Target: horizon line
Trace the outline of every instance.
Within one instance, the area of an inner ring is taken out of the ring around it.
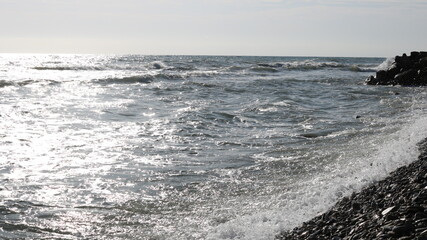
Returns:
[[[0,55],[104,55],[108,56],[109,55],[114,56],[112,55],[118,56],[123,55],[121,56],[129,55],[152,56],[187,56],[210,57],[295,57],[308,58],[312,57],[327,58],[388,58],[392,56],[387,57],[381,56],[347,56],[343,55],[339,56],[329,55],[274,55],[260,55],[240,54],[236,55],[230,54],[155,54],[133,53],[72,53],[60,52],[62,53],[54,52],[50,53],[42,52],[0,52]]]

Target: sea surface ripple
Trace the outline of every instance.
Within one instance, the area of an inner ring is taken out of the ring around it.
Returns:
[[[417,159],[416,143],[425,137],[427,132],[426,89],[394,86],[366,86],[363,79],[391,61],[381,58],[265,57],[102,55],[64,55],[0,54],[0,238],[7,239],[271,239],[282,230],[289,229],[326,210],[339,199],[368,184],[384,177],[391,171]]]

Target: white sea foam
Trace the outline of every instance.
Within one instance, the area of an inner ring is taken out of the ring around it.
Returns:
[[[381,133],[371,137],[356,139],[349,142],[347,147],[335,150],[342,151],[335,164],[321,174],[316,174],[300,182],[290,190],[285,189],[280,190],[268,200],[273,208],[262,211],[256,211],[252,214],[244,215],[218,226],[208,234],[208,239],[229,239],[262,240],[274,239],[276,235],[285,230],[290,230],[305,221],[325,211],[341,198],[361,189],[367,185],[384,178],[392,171],[416,160],[419,154],[417,144],[427,136],[427,116],[423,109],[412,113],[398,132],[390,132],[386,129]],[[390,125],[397,124],[393,121],[389,121]]]
[[[376,69],[376,71],[385,70],[389,69],[393,64],[395,60],[394,56],[386,59],[385,58],[384,62],[381,63]]]
[[[163,69],[167,67],[168,66],[164,63],[160,61],[155,61],[151,63],[151,67],[155,69]]]
[[[0,97],[2,102],[0,116],[0,156],[5,164],[0,169],[2,185],[0,207],[17,213],[0,219],[0,226],[14,224],[20,229],[24,226],[38,226],[42,229],[60,229],[59,238],[74,238],[101,234],[102,239],[271,239],[282,230],[289,229],[325,210],[338,199],[387,174],[394,169],[416,158],[415,143],[425,136],[424,102],[426,97],[422,88],[372,88],[358,83],[366,77],[356,68],[380,65],[381,59],[264,57],[154,56],[103,56],[83,55],[0,56]],[[16,231],[10,231],[10,238],[53,238],[50,231],[35,236],[33,232],[22,230],[17,237]],[[255,65],[278,70],[255,73],[251,70]],[[54,68],[36,70],[37,66]],[[39,218],[52,212],[51,217]],[[239,66],[232,70],[227,66]]]

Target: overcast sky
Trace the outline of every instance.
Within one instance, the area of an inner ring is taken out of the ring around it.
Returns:
[[[150,1],[142,0],[0,0],[0,53],[64,53],[155,54],[226,55],[267,55],[290,56],[371,56],[388,57],[414,50],[427,50],[427,0],[154,0]]]

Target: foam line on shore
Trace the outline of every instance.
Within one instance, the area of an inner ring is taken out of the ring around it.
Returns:
[[[284,232],[277,237],[277,239],[389,239],[427,239],[427,165],[427,138],[418,144],[420,150],[420,154],[418,160],[400,168],[391,173],[388,177],[365,188],[361,191],[353,194],[349,197],[345,197],[325,213],[306,222],[291,231]]]

